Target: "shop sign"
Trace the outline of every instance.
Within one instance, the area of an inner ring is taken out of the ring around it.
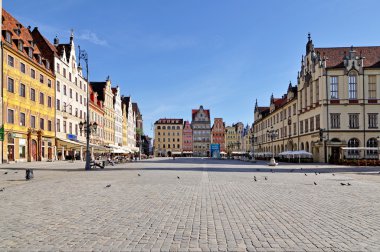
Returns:
[[[77,140],[77,136],[73,134],[67,134],[67,139],[75,141]]]

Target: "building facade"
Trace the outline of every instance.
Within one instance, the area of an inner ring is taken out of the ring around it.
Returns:
[[[92,123],[96,122],[97,126],[96,132],[93,132],[90,136],[90,143],[93,144],[101,146],[105,145],[104,144],[104,115],[103,102],[100,100],[98,100],[98,94],[92,90],[91,84],[89,87],[90,97],[89,109],[90,113],[90,122]]]
[[[323,162],[336,162],[343,159],[378,158],[378,137],[380,133],[378,126],[378,114],[380,110],[379,100],[380,94],[380,46],[364,47],[315,48],[309,34],[306,46],[306,53],[301,60],[301,68],[297,78],[297,86],[290,93],[293,97],[289,97],[289,87],[288,94],[281,99],[271,99],[271,107],[265,111],[260,112],[257,105],[255,109],[255,137],[258,141],[255,145],[255,150],[270,150],[277,154],[283,150],[304,150],[313,154],[314,161]],[[272,142],[265,136],[268,129],[278,130],[278,136]],[[361,150],[357,147],[369,147],[374,149]]]
[[[54,141],[55,133],[55,127],[54,123],[55,115],[55,77],[53,67],[53,62],[45,56],[41,50],[41,44],[34,40],[30,29],[26,28],[6,11],[2,9],[2,27],[3,79],[3,109],[4,123],[3,162],[14,162],[51,160],[55,159],[55,145]]]
[[[132,102],[132,108],[133,112],[135,115],[135,121],[136,123],[135,128],[135,132],[136,148],[137,146],[140,150],[140,147],[142,147],[142,137],[144,133],[143,128],[143,120],[142,115],[140,112],[140,110],[137,103],[136,102]]]
[[[201,105],[199,109],[192,109],[192,117],[193,139],[193,155],[195,156],[206,157],[210,156],[211,131],[210,110],[206,109]]]
[[[36,28],[32,31],[35,39],[44,45],[43,51],[48,55],[54,59],[54,72],[56,76],[56,118],[55,122],[56,128],[56,143],[58,150],[58,158],[63,159],[67,156],[73,156],[77,154],[83,157],[83,154],[86,137],[84,131],[81,132],[79,128],[80,122],[84,122],[86,118],[87,109],[86,105],[87,101],[87,82],[82,75],[82,71],[76,59],[76,53],[74,41],[74,35],[72,31],[69,42],[70,43],[64,44],[59,43],[59,39],[55,37],[53,46]]]
[[[192,156],[193,154],[193,133],[191,125],[189,121],[185,121],[183,127],[183,135],[182,140],[183,138],[183,154],[186,156]]]
[[[122,98],[125,100],[125,101],[127,113],[127,138],[128,148],[133,152],[138,152],[139,150],[140,149],[136,147],[136,116],[133,110],[131,98],[130,96]]]
[[[183,141],[182,136],[183,138],[183,119],[168,119],[160,119],[155,122],[154,127],[155,131],[154,152],[154,156],[165,156],[182,155],[183,147],[182,148]]]
[[[121,100],[120,89],[118,86],[114,88],[112,88],[113,96],[113,101],[115,117],[114,116],[115,127],[114,125],[115,137],[115,145],[120,146],[124,145],[123,144],[123,138],[122,134],[123,120],[122,109]]]
[[[104,130],[103,134],[104,138],[104,144],[108,146],[115,146],[115,112],[113,99],[114,96],[111,87],[111,80],[108,76],[105,82],[91,82],[92,89],[98,94],[98,100],[103,101],[104,115]]]
[[[225,142],[228,155],[229,154],[237,154],[243,151],[242,149],[243,145],[243,140],[244,124],[241,122],[237,122],[239,123],[234,124],[231,126],[226,127],[225,134]]]
[[[225,123],[224,123],[222,118],[214,118],[214,123],[211,129],[211,142],[214,144],[220,144],[220,152],[225,152]]]

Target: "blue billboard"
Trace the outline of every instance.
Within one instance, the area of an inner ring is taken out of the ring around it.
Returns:
[[[219,159],[220,157],[220,144],[211,144],[210,147],[211,158]]]

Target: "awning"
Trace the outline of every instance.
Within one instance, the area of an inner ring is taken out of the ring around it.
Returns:
[[[131,153],[131,149],[130,148],[126,146],[122,146],[121,149],[125,151],[127,153]]]
[[[181,155],[183,153],[181,152],[172,152],[172,155]]]
[[[227,153],[223,151],[219,153],[222,155],[226,155]]]
[[[111,153],[120,154],[127,154],[127,152],[120,148],[114,148],[111,152]]]
[[[184,154],[192,154],[194,152],[192,151],[183,151]]]
[[[83,143],[78,141],[75,141],[67,139],[63,139],[57,138],[57,147],[64,147],[68,149],[71,149],[76,148],[80,149],[80,147],[84,147],[87,146]]]
[[[139,148],[137,147],[130,147],[131,151],[134,152],[139,152]]]

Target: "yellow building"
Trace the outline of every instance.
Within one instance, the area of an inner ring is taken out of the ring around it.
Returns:
[[[183,130],[183,119],[168,119],[160,119],[155,122],[155,132],[154,151],[155,156],[177,156],[182,155],[183,148],[182,146],[183,140],[182,142]]]
[[[380,46],[316,48],[309,35],[306,47],[306,54],[302,57],[300,70],[297,76],[297,86],[289,85],[287,93],[280,98],[271,97],[270,107],[259,107],[256,103],[254,128],[255,138],[255,153],[266,152],[274,153],[275,156],[284,151],[302,150],[310,153],[316,162],[326,162],[337,163],[349,159],[379,159],[379,121],[378,116],[380,109],[380,73],[379,68]],[[275,135],[268,135],[268,132],[275,132]]]
[[[2,14],[3,28],[2,39],[3,61],[3,112],[4,128],[5,132],[3,146],[3,160],[6,162],[38,161],[50,159],[55,159],[54,150],[55,127],[54,123],[55,113],[55,78],[53,70],[53,63],[42,56],[39,45],[34,41],[30,31],[15,19],[7,12],[3,9]]]
[[[242,151],[243,144],[243,140],[244,140],[242,136],[244,128],[244,127],[243,123],[239,122],[231,126],[227,126],[225,129],[225,139],[226,149],[228,154],[237,154],[237,153]]]

